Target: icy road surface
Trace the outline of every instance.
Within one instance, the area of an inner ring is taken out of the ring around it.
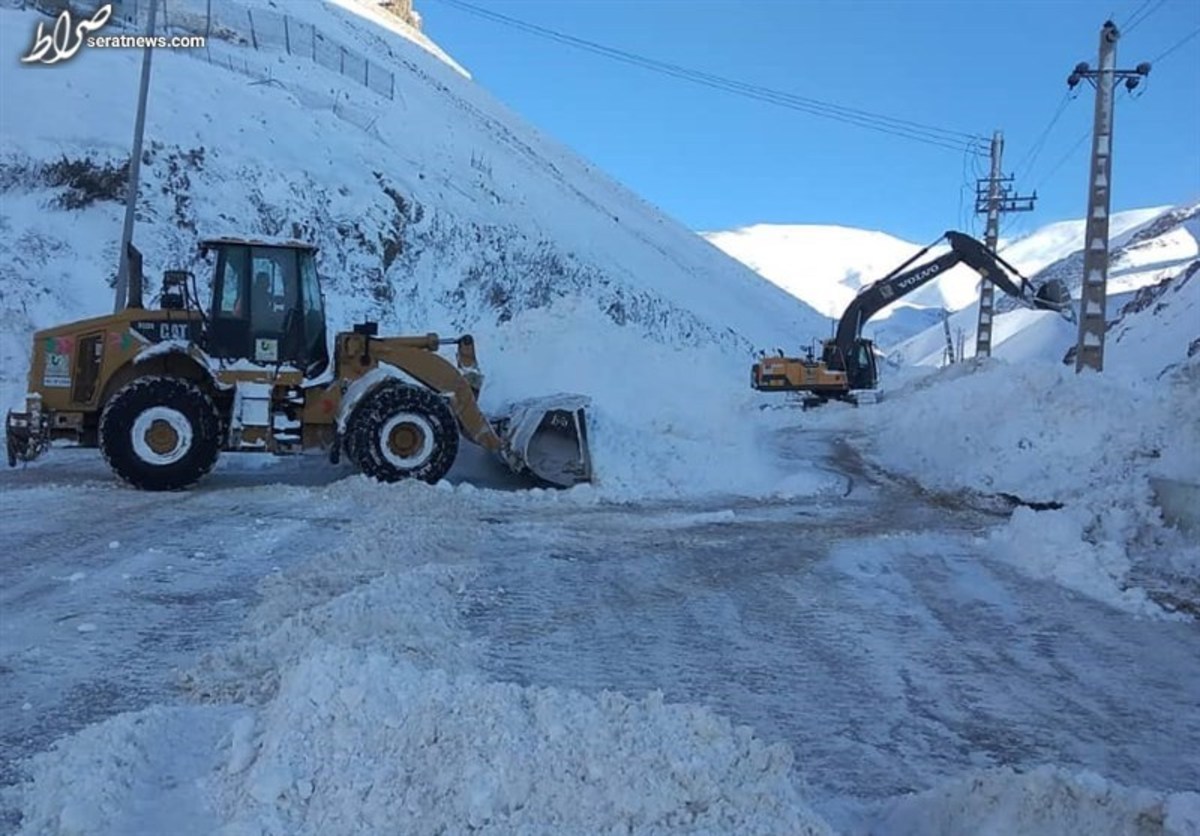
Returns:
[[[810,799],[831,812],[928,786],[977,766],[1051,763],[1085,767],[1128,785],[1177,790],[1200,787],[1200,660],[1195,623],[1138,619],[1048,582],[1030,579],[985,556],[979,539],[1003,517],[964,506],[933,504],[896,483],[865,477],[852,456],[826,436],[809,433],[787,439],[794,463],[824,461],[837,489],[802,501],[684,503],[628,506],[531,500],[516,507],[501,494],[480,492],[471,520],[458,501],[447,510],[443,526],[475,528],[471,559],[480,570],[462,596],[468,630],[484,647],[479,663],[488,678],[595,693],[610,688],[637,697],[660,688],[668,701],[700,703],[754,729],[759,738],[791,745]],[[237,638],[266,578],[336,546],[359,523],[354,494],[329,485],[347,473],[313,458],[276,461],[267,467],[231,458],[198,490],[158,497],[114,486],[95,452],[58,450],[32,468],[0,472],[0,537],[0,785],[21,779],[18,760],[89,724],[157,703],[187,703],[176,678],[200,656]],[[454,563],[461,554],[420,556]],[[18,813],[7,810],[0,823],[14,825]]]

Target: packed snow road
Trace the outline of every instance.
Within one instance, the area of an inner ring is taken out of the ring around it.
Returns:
[[[659,688],[670,701],[706,704],[765,738],[790,743],[810,788],[823,797],[871,799],[921,789],[969,768],[1006,764],[1079,764],[1127,784],[1175,788],[1200,788],[1199,657],[1196,624],[1136,619],[1062,587],[1029,578],[986,557],[979,538],[1002,517],[984,510],[932,504],[898,483],[869,480],[846,449],[831,445],[830,462],[846,474],[846,495],[794,503],[537,513],[521,519],[489,520],[499,555],[476,582],[493,603],[470,614],[471,628],[487,641],[486,667],[494,678],[595,692],[606,688],[637,695]],[[812,441],[793,439],[797,461],[814,452]]]
[[[1200,788],[1197,624],[1140,619],[993,561],[979,543],[1002,516],[961,503],[933,502],[898,483],[870,476],[831,435],[792,432],[781,439],[798,471],[823,461],[822,489],[799,500],[611,503],[550,494],[369,484],[314,459],[282,460],[262,469],[233,460],[194,492],[157,496],[116,487],[94,453],[58,449],[35,467],[1,473],[3,560],[0,564],[0,782],[10,785],[27,777],[23,759],[90,724],[151,706],[220,702],[267,703],[288,687],[286,669],[321,646],[378,649],[458,674],[593,695],[612,689],[636,698],[659,689],[669,703],[697,703],[792,749],[809,800],[832,820],[848,825],[878,801],[984,766],[1051,763],[1086,768],[1128,785],[1175,790]],[[164,775],[160,760],[184,757],[168,748],[144,755]],[[19,827],[23,812],[10,803],[0,823]]]

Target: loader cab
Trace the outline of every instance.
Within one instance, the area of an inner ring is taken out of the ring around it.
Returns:
[[[854,341],[851,351],[846,357],[838,347],[835,340],[827,340],[824,344],[822,360],[829,369],[845,371],[849,390],[875,389],[877,382],[877,367],[873,341],[862,337]]]
[[[215,254],[212,304],[206,348],[213,357],[231,360],[245,360],[264,366],[293,365],[311,378],[321,374],[328,366],[325,312],[315,260],[316,248],[306,243],[293,241],[274,243],[250,239],[208,239],[201,244],[202,252]]]

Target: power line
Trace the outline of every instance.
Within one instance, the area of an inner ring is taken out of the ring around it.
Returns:
[[[1121,26],[1123,30],[1129,25],[1129,22],[1136,18],[1153,0],[1144,0],[1126,20]]]
[[[744,97],[916,141],[957,151],[983,152],[979,144],[984,138],[975,134],[923,124],[772,89],[661,61],[566,34],[473,5],[462,0],[437,0],[445,5],[488,20],[566,45],[672,77]]]
[[[1158,64],[1166,57],[1185,44],[1190,40],[1200,34],[1200,28],[1197,28],[1183,38],[1151,61],[1150,64]]]
[[[1039,157],[1052,130],[1074,98],[1069,91],[1062,98],[1049,122],[1018,164],[1013,170],[1016,176],[1020,176],[1022,171],[1029,173]]]
[[[1127,24],[1123,34],[1128,36],[1138,26],[1154,14],[1167,0],[1157,0],[1143,16],[1137,17]]]
[[[1078,138],[1078,139],[1064,155],[1057,161],[1053,167],[1040,178],[1037,184],[1034,188],[1035,191],[1039,189],[1064,165],[1072,158],[1079,148],[1088,138],[1091,134],[1091,127]]]

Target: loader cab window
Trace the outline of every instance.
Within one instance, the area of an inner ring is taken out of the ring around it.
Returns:
[[[250,248],[251,257],[250,314],[252,327],[255,337],[284,339],[285,326],[290,326],[288,313],[294,312],[290,319],[298,326],[299,286],[296,252],[286,248]]]
[[[316,284],[312,251],[286,247],[223,244],[219,247],[215,275],[214,298],[210,352],[217,357],[249,360],[266,365],[289,363],[305,370],[315,361],[319,363],[325,359],[324,336],[324,315],[318,287],[312,299],[306,291],[308,283]],[[313,274],[311,279],[305,274],[311,270]]]
[[[218,258],[216,274],[219,287],[214,289],[218,302],[217,309],[214,313],[214,317],[225,317],[244,318],[248,312],[244,294],[242,277],[245,273],[247,248],[237,248],[233,250],[223,251]]]
[[[322,373],[328,365],[328,355],[324,301],[315,262],[315,254],[311,251],[298,253],[304,333],[306,338],[305,353],[308,360],[307,372],[310,377],[314,377]]]

